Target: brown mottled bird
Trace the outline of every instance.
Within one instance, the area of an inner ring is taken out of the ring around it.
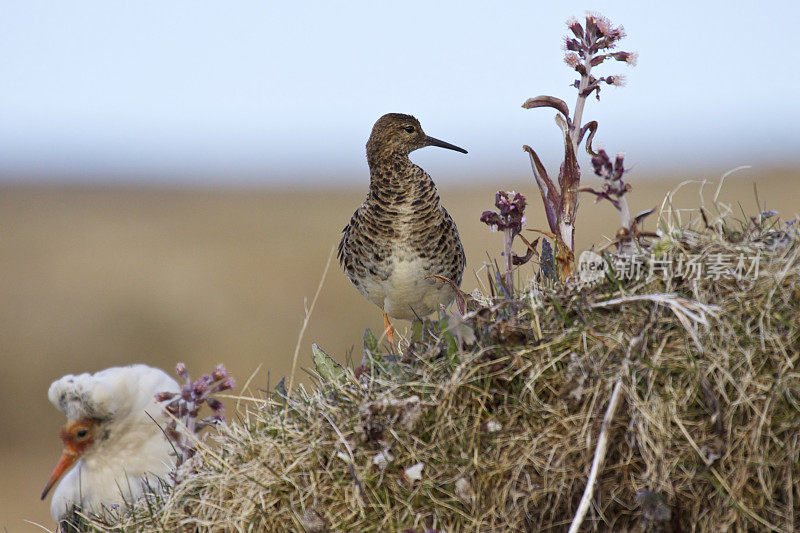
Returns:
[[[455,223],[442,205],[434,182],[424,170],[410,161],[409,152],[428,146],[437,146],[465,153],[464,149],[426,135],[417,119],[410,115],[391,113],[383,116],[376,122],[366,146],[368,164],[370,169],[370,186],[366,199],[353,215],[343,234],[338,250],[338,256],[348,278],[365,297],[382,309],[387,336],[392,343],[393,330],[388,317],[411,320],[425,316],[452,302],[456,294],[450,284],[427,277],[433,275],[445,277],[460,285],[465,264],[465,256]]]

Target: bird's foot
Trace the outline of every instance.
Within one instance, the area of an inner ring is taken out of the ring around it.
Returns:
[[[390,324],[389,318],[385,311],[383,311],[384,326],[386,335],[391,345],[393,345],[393,337],[395,329],[391,323]]]

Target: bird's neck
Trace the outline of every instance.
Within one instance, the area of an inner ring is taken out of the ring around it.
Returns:
[[[416,207],[422,204],[429,206],[438,206],[439,199],[435,184],[430,177],[422,168],[411,162],[407,154],[393,154],[393,155],[375,160],[368,159],[370,170],[370,187],[367,200],[382,204],[408,204]]]
[[[102,428],[91,448],[87,450],[83,457],[84,461],[90,469],[108,469],[113,470],[121,466],[130,473],[134,474],[153,469],[154,457],[168,461],[169,443],[156,423],[142,412],[141,416],[132,416],[115,424]]]
[[[368,143],[366,152],[368,164],[371,170],[377,167],[381,167],[391,163],[392,165],[399,164],[407,165],[412,164],[409,158],[409,154],[392,150],[383,146],[374,146]]]

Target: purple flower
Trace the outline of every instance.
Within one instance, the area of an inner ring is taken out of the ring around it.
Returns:
[[[504,231],[508,229],[512,230],[513,235],[519,234],[525,222],[524,212],[526,205],[526,200],[524,195],[515,192],[497,191],[495,198],[495,204],[499,212],[488,210],[483,212],[479,220],[488,225],[494,230],[500,230]]]
[[[223,405],[221,401],[217,399],[212,397],[207,400],[207,403],[210,409],[211,408],[215,412],[220,410],[223,409]]]
[[[187,380],[189,379],[189,375],[186,369],[186,367],[184,363],[180,362],[176,365],[175,369],[176,373],[181,377]]]
[[[574,35],[580,39],[583,39],[584,35],[583,27],[581,25],[575,17],[570,17],[566,22],[567,27],[572,31]]]
[[[623,52],[618,52],[610,54],[615,60],[625,62],[631,66],[636,66],[638,59],[638,53],[632,53],[621,51]]]
[[[193,384],[192,389],[195,396],[200,397],[205,393],[208,388],[206,381],[201,378]]]
[[[212,375],[213,379],[216,381],[222,380],[228,376],[228,373],[223,364],[219,364],[216,368]]]
[[[157,402],[161,402],[172,399],[174,396],[175,398],[176,393],[168,392],[162,392],[155,395],[155,399]]]
[[[483,212],[480,218],[480,221],[486,224],[490,227],[492,231],[497,231],[503,222],[499,214],[494,211],[488,210]]]
[[[530,248],[524,257],[517,257],[511,249],[515,237],[521,233],[522,227],[527,222],[524,213],[526,202],[524,195],[514,192],[498,191],[495,196],[495,205],[499,211],[486,210],[481,214],[480,221],[488,225],[493,231],[500,230],[504,233],[504,255],[506,259],[506,267],[505,282],[508,290],[511,291],[511,272],[514,265],[523,264],[529,260],[532,255]]]
[[[171,437],[178,453],[178,464],[180,465],[197,452],[197,436],[212,422],[221,422],[225,420],[223,415],[224,409],[223,402],[211,396],[219,391],[231,389],[235,386],[235,382],[223,365],[218,365],[212,374],[204,374],[193,383],[184,363],[178,363],[175,370],[186,382],[181,388],[180,393],[163,392],[156,395],[156,401],[164,401],[171,400],[163,407],[179,420],[172,420],[165,430]],[[211,417],[199,419],[200,410],[205,402],[214,413]],[[186,431],[178,431],[179,426]]]

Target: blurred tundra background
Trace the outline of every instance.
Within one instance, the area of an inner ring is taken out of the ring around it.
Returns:
[[[571,71],[562,62],[561,38],[568,16],[583,16],[585,3],[510,2],[498,7],[479,2],[376,4],[370,2],[282,4],[275,2],[83,2],[79,5],[17,0],[5,4],[0,26],[0,351],[0,403],[6,431],[0,445],[0,527],[5,531],[37,531],[30,521],[54,527],[39,494],[60,452],[58,431],[65,418],[45,397],[49,383],[63,375],[140,362],[171,370],[183,360],[194,376],[223,361],[256,394],[288,373],[301,324],[341,230],[364,197],[369,178],[363,149],[373,122],[385,112],[415,113],[429,134],[469,149],[467,156],[433,148],[415,152],[411,158],[432,175],[461,232],[469,262],[463,286],[468,292],[480,285],[482,262],[498,257],[502,240],[477,221],[498,188],[521,190],[529,198],[528,227],[547,227],[522,144],[532,144],[554,176],[563,150],[550,110],[522,110],[525,98],[549,93],[574,103]],[[710,203],[719,176],[736,166],[750,165],[730,176],[720,198],[750,215],[767,206],[788,221],[799,212],[800,138],[795,129],[800,117],[797,80],[785,57],[800,9],[795,2],[764,2],[731,9],[729,3],[676,1],[666,7],[597,1],[592,7],[628,29],[623,49],[639,52],[639,66],[604,65],[602,74],[626,74],[627,87],[603,89],[600,102],[590,101],[585,116],[600,122],[596,140],[611,153],[624,150],[634,189],[628,197],[634,212],[659,205],[667,192],[690,179],[675,197],[677,205],[688,208]],[[309,367],[312,340],[343,362],[350,351],[357,360],[364,327],[381,330],[380,312],[351,287],[333,259],[300,350],[300,366]],[[585,196],[578,210],[578,251],[615,234],[618,218],[612,207]],[[596,185],[584,156],[584,182]]]

